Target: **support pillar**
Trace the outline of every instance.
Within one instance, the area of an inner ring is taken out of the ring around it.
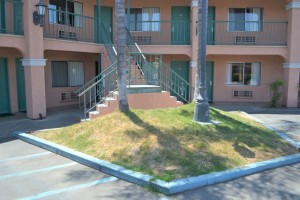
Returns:
[[[23,1],[24,7],[23,5],[24,33],[26,44],[26,49],[24,57],[22,60],[22,64],[24,67],[25,77],[26,97],[26,101],[27,117],[33,119],[37,119],[41,117],[46,117],[46,103],[45,80],[45,72],[46,60],[44,59],[43,36],[43,28],[38,25],[34,25],[33,20],[33,13],[36,9],[35,6],[38,2],[38,0],[33,0],[29,1]]]
[[[126,22],[128,31],[129,29],[130,31],[130,3],[131,5],[130,0],[127,0],[127,15],[126,18],[127,16]]]
[[[190,79],[193,86],[196,84],[198,85],[199,81],[198,79],[197,72],[197,55],[198,47],[197,28],[198,9],[198,0],[191,0],[191,17],[190,15],[191,23],[191,29],[190,33],[192,52],[190,65],[191,79]],[[195,87],[194,95],[194,99],[196,98],[199,92],[199,88],[197,87]]]
[[[299,55],[300,49],[300,37],[299,39],[300,26],[299,22],[300,16],[300,0],[295,0],[287,4],[286,8],[288,17],[288,36],[287,40],[288,46],[288,50],[289,52],[287,61],[284,65],[284,94],[283,98],[284,104],[288,107],[298,107],[298,93],[299,89],[300,69],[300,59]]]

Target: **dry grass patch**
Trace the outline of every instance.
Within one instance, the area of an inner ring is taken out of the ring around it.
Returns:
[[[192,122],[194,104],[189,104],[179,108],[152,110],[133,110],[127,113],[117,112],[95,120],[81,123],[53,131],[36,134],[40,137],[63,145],[104,160],[138,171],[150,174],[157,178],[169,181],[174,179],[192,176],[229,169],[235,167],[255,162],[295,153],[295,149],[275,134],[256,122],[238,115],[225,112],[212,108],[210,112],[212,119],[222,123],[216,126],[203,126],[197,123]]]

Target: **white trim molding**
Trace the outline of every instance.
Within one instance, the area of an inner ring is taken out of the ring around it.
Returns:
[[[197,66],[197,61],[191,61],[190,64],[191,69],[192,68],[196,68]]]
[[[22,63],[22,66],[28,67],[39,66],[46,66],[46,59],[21,59]]]
[[[285,69],[300,69],[300,63],[284,63],[283,66]]]
[[[299,10],[300,6],[300,2],[291,2],[286,5],[286,10],[289,10],[294,8],[298,8]]]
[[[192,0],[191,3],[191,8],[196,7],[198,7],[198,0]]]

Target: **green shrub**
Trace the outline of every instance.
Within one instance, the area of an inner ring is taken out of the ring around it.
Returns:
[[[278,103],[282,95],[281,90],[280,92],[282,85],[283,87],[283,82],[280,80],[274,80],[274,81],[270,83],[269,88],[270,86],[271,96],[271,107],[277,107],[278,105]]]

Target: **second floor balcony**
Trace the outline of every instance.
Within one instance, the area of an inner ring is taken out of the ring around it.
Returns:
[[[226,45],[269,46],[287,46],[287,31],[288,23],[286,22],[235,21],[209,21],[207,29],[207,45]],[[112,41],[113,39],[113,31],[114,27],[110,25],[105,26],[102,22],[99,24],[98,20],[92,17],[56,10],[48,9],[48,11],[45,19],[44,36],[48,38],[96,43],[103,43],[101,34],[107,34]],[[197,31],[191,30],[191,21],[136,21],[130,23],[130,27],[129,27],[133,40],[140,45],[191,45],[191,34],[197,34]]]
[[[207,45],[251,45],[258,46],[256,45],[265,46],[287,46],[287,34],[288,22],[277,22],[255,21],[212,21],[208,22],[207,33]]]

